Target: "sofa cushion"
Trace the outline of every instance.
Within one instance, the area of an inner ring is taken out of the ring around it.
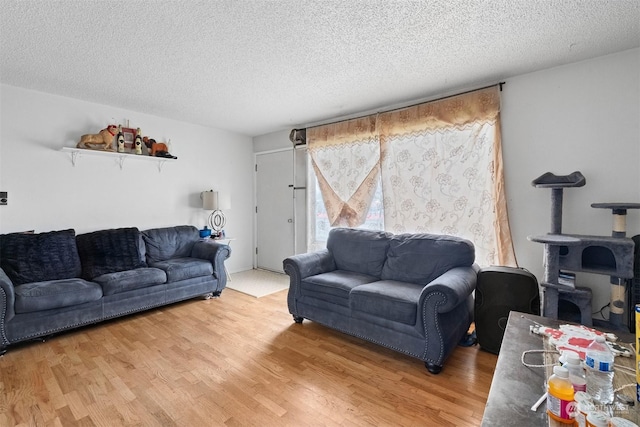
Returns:
[[[98,283],[101,287],[105,296],[151,286],[165,283],[167,280],[167,275],[163,270],[156,268],[138,268],[136,269],[104,274],[93,279],[94,282]]]
[[[399,322],[410,325],[416,325],[417,305],[423,286],[412,283],[387,280],[382,280],[371,283],[358,286],[352,289],[350,296],[350,306],[354,313],[358,311],[381,317],[389,320]]]
[[[349,295],[352,289],[360,285],[378,280],[376,277],[350,271],[339,270],[329,272],[307,277],[302,281],[300,286],[302,295],[311,296],[327,301],[331,301],[340,305],[349,306]]]
[[[335,228],[330,231],[327,243],[327,248],[333,255],[337,269],[356,272],[379,278],[381,274],[386,257],[391,235],[385,232],[367,230],[344,228]]]
[[[167,276],[167,282],[173,282],[198,277],[213,275],[213,267],[211,262],[196,258],[190,258],[175,258],[164,261],[156,262],[152,263],[151,266],[163,270]]]
[[[36,234],[22,233],[15,233],[0,235],[0,265],[15,286],[21,284],[79,277],[81,272],[81,266],[76,244],[74,229],[63,230]]]
[[[469,241],[455,236],[424,234],[405,234],[394,236],[390,241],[390,245],[386,261],[382,270],[381,279],[386,280],[393,280],[425,285],[452,268],[472,265],[475,258],[474,245]]]
[[[97,283],[89,282],[79,278],[27,283],[15,287],[15,313],[27,313],[77,305],[101,299],[103,294],[101,287]]]
[[[105,274],[146,267],[146,262],[141,256],[140,247],[140,232],[136,227],[131,228],[125,228],[102,230],[78,235],[76,238],[78,250],[82,265],[82,278],[89,280]]]
[[[172,258],[189,257],[195,242],[199,240],[199,232],[197,228],[192,226],[178,226],[174,227],[159,228],[147,230],[142,232],[146,247],[147,262],[151,264],[155,262],[164,261]]]

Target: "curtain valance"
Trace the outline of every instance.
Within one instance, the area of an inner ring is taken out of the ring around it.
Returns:
[[[396,135],[420,132],[432,132],[447,128],[461,128],[473,123],[493,123],[500,113],[500,98],[497,85],[492,87],[483,89],[405,108],[379,114],[378,127],[380,134],[390,137]]]

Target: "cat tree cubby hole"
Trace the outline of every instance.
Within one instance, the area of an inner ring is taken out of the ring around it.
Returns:
[[[633,261],[628,257],[628,253],[633,251],[634,244],[631,239],[616,237],[582,236],[572,235],[570,236],[580,240],[580,244],[572,246],[559,246],[559,269],[610,276],[611,295],[609,312],[610,322],[604,322],[597,319],[592,319],[591,289],[587,287],[577,287],[571,290],[565,289],[560,289],[557,295],[557,309],[551,306],[548,313],[552,316],[590,326],[595,323],[600,326],[611,327],[617,329],[622,327],[622,318],[625,309],[624,304],[625,298],[625,283],[626,279],[633,277]]]
[[[559,251],[559,265],[560,269],[573,271],[590,273],[613,276],[626,279],[633,278],[633,258],[629,256],[629,253],[633,253],[634,243],[630,238],[568,235],[580,240],[580,244],[572,246],[560,246]]]
[[[617,264],[613,253],[607,248],[600,246],[590,246],[585,248],[582,253],[582,270],[584,271],[588,270],[599,271],[617,271]]]

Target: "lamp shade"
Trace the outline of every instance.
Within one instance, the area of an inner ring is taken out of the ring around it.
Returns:
[[[215,191],[211,190],[202,192],[203,210],[218,210],[218,192],[213,192]]]

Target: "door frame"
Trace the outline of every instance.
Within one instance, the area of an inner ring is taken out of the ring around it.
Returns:
[[[253,212],[253,250],[253,268],[257,269],[257,259],[258,257],[255,249],[257,248],[257,236],[258,232],[257,227],[257,210],[256,212],[257,204],[257,160],[259,155],[263,155],[277,153],[287,151],[291,152],[292,160],[293,162],[293,146],[288,148],[284,148],[262,151],[258,152],[254,152],[254,167],[253,184],[254,192],[253,203],[254,207]],[[296,228],[294,223],[293,234],[293,244],[295,250],[296,238]],[[296,209],[294,203],[292,198],[292,209]],[[294,214],[292,210],[292,219]]]

